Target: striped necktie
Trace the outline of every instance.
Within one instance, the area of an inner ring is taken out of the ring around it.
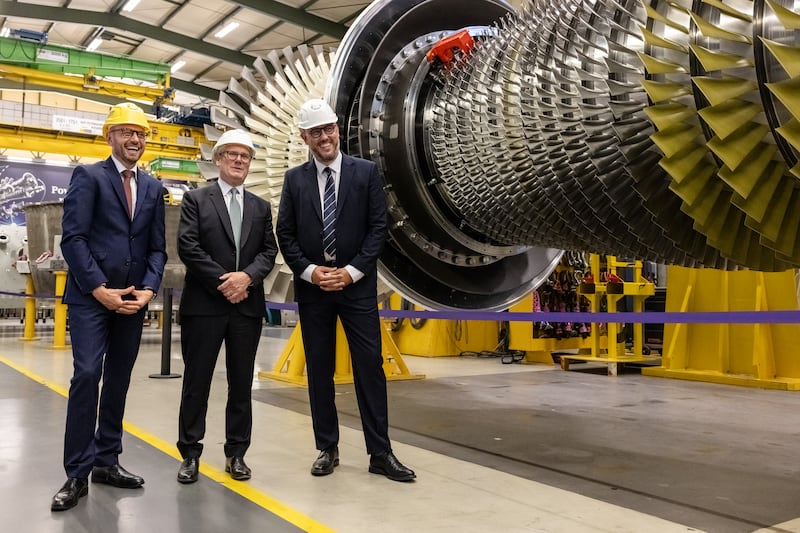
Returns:
[[[336,237],[335,232],[336,218],[336,202],[335,189],[332,169],[327,167],[322,171],[326,178],[323,200],[323,248],[326,260],[331,261],[335,261],[336,257]]]

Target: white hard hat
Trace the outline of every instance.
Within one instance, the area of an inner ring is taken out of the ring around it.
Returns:
[[[305,102],[300,108],[298,122],[298,127],[302,129],[310,129],[319,126],[338,122],[338,117],[331,107],[323,99],[312,99]]]
[[[212,156],[215,160],[219,152],[225,146],[234,144],[244,146],[249,150],[251,157],[255,154],[255,149],[250,134],[246,131],[239,129],[232,129],[224,132],[219,138],[212,150]]]

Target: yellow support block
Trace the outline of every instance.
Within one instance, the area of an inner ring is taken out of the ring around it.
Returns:
[[[24,329],[23,336],[19,340],[26,341],[39,340],[35,335],[36,309],[36,304],[35,291],[32,274],[25,274],[26,282],[26,291],[24,315]]]
[[[472,321],[433,319],[425,319],[414,322],[409,319],[403,319],[393,325],[390,334],[399,351],[404,354],[427,357],[454,356],[466,352],[477,352],[496,349],[499,341],[498,323],[494,321]],[[388,309],[419,309],[406,301],[397,293],[392,293],[383,306]]]
[[[55,292],[56,300],[54,306],[54,335],[52,349],[65,349],[70,347],[66,343],[67,309],[67,305],[62,302],[62,298],[64,294],[66,285],[67,275],[67,271],[54,271],[55,279]]]
[[[429,319],[419,329],[415,329],[407,319],[396,331],[391,331],[391,336],[400,351],[405,354],[428,357],[449,356],[459,355],[463,352],[477,352],[496,349],[498,345],[498,323],[494,321],[464,321]]]
[[[666,324],[662,367],[642,369],[642,373],[646,375],[783,390],[800,390],[800,360],[798,356],[797,339],[800,334],[800,324]],[[793,270],[776,273],[749,271],[730,272],[711,269],[694,269],[672,266],[668,269],[667,311],[756,311],[797,309],[796,284]]]
[[[262,371],[257,374],[260,379],[273,379],[290,383],[301,386],[307,386],[306,363],[306,357],[302,340],[301,326],[298,322],[294,329],[275,365],[271,371]],[[425,374],[412,374],[409,370],[384,324],[381,326],[383,366],[387,380],[423,379]],[[343,384],[353,383],[352,367],[349,349],[341,322],[337,321],[334,383]]]
[[[590,301],[590,310],[596,313],[600,311],[600,301],[605,296],[607,304],[606,345],[601,344],[600,323],[592,323],[590,341],[591,349],[588,354],[581,351],[576,355],[561,355],[560,360],[562,369],[568,370],[571,361],[578,361],[602,363],[607,365],[608,375],[617,376],[619,364],[632,363],[643,363],[655,361],[659,358],[644,354],[643,331],[643,324],[634,324],[633,329],[634,336],[632,352],[626,351],[625,342],[617,342],[618,335],[621,331],[620,324],[625,322],[623,316],[617,314],[617,303],[624,297],[630,297],[633,303],[633,312],[642,312],[644,308],[644,300],[655,293],[654,285],[642,277],[642,261],[618,261],[615,256],[606,256],[606,268],[609,273],[617,274],[620,268],[631,268],[634,282],[612,283],[596,283],[588,286],[582,284],[579,288],[579,293]],[[600,273],[600,256],[592,255],[590,261],[590,271]],[[622,319],[621,322],[613,322],[615,316]],[[586,292],[589,287],[595,292]]]

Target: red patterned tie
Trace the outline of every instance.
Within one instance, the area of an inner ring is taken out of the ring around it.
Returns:
[[[128,209],[130,218],[133,219],[133,205],[132,198],[131,179],[133,176],[133,170],[126,169],[121,172],[123,179],[123,186],[127,201]]]

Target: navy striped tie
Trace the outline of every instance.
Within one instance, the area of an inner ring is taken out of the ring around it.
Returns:
[[[331,261],[335,261],[336,255],[336,237],[335,232],[336,218],[336,202],[335,189],[332,169],[327,167],[322,171],[326,178],[323,200],[323,248],[326,260]]]

